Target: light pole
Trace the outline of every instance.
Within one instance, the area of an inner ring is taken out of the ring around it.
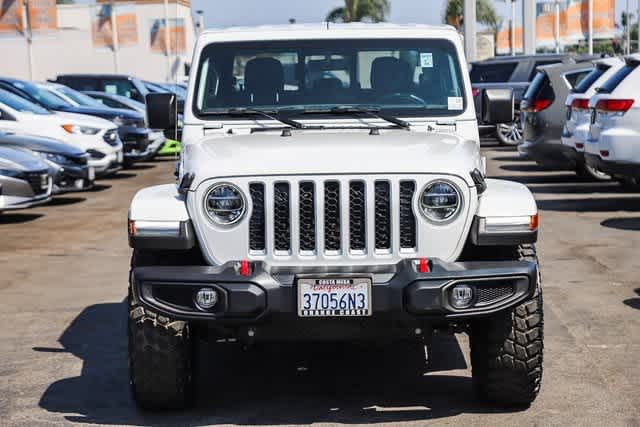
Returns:
[[[625,52],[628,56],[630,53],[630,15],[629,10],[630,12],[629,0],[626,0],[626,18],[625,22],[626,40]]]
[[[164,10],[165,32],[165,49],[166,55],[167,77],[168,82],[173,80],[171,63],[170,50],[170,36],[169,15],[168,0],[164,0]]]
[[[117,21],[117,17],[115,5],[115,0],[110,0],[110,18],[112,33],[112,43],[114,66],[114,70],[116,74],[119,73],[119,60],[118,56],[119,46],[118,38]]]
[[[22,22],[25,39],[27,44],[28,64],[28,69],[29,79],[32,80],[34,79],[33,51],[32,46],[33,40],[33,36],[30,18],[30,6],[29,1],[25,1],[24,4],[23,22]]]
[[[476,4],[475,0],[464,0],[463,9],[463,21],[464,35],[465,51],[467,59],[470,62],[476,60]]]
[[[593,0],[588,0],[588,51],[589,55],[593,55]]]
[[[560,2],[559,0],[555,0],[555,12],[554,25],[555,47],[555,53],[558,54],[560,53]]]
[[[516,43],[516,38],[515,34],[516,28],[515,20],[516,12],[516,0],[511,0],[511,9],[510,32],[510,42],[511,52],[510,52],[512,56],[515,56],[516,52],[515,41]]]
[[[523,0],[523,13],[524,53],[528,55],[536,54],[536,0]]]

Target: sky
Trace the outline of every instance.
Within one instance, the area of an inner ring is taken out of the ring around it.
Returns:
[[[290,18],[295,18],[299,22],[322,22],[331,9],[344,4],[344,0],[191,0],[193,10],[203,10],[205,18],[205,27],[223,27],[237,25],[286,24]],[[446,0],[390,0],[391,5],[390,22],[436,24],[442,23],[443,11]],[[510,15],[510,6],[502,0],[494,0],[494,5],[499,12],[505,16],[507,22]],[[616,21],[619,21],[620,13],[624,10],[627,0],[616,0]],[[522,0],[516,0],[517,20],[521,19]],[[629,0],[631,11],[637,11],[639,0]]]

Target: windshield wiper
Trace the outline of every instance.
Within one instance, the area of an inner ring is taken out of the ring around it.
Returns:
[[[396,125],[406,130],[410,130],[410,123],[392,116],[390,116],[381,112],[381,108],[376,106],[351,106],[346,105],[342,106],[336,106],[331,108],[329,112],[336,114],[355,114],[359,113],[368,114],[372,116],[383,120]]]
[[[277,111],[273,111],[269,110],[267,111],[259,109],[244,107],[238,107],[234,108],[231,108],[226,111],[227,114],[234,115],[257,114],[275,121],[278,121],[293,128],[298,129],[316,129],[316,126],[309,126],[299,122],[286,117],[282,117]]]

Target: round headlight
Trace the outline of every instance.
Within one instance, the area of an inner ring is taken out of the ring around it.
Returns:
[[[453,219],[457,215],[460,210],[461,204],[461,197],[457,188],[448,182],[442,181],[434,181],[426,187],[421,196],[420,203],[420,207],[423,213],[428,220],[436,222],[446,222]]]
[[[239,221],[245,213],[246,205],[244,196],[240,189],[230,184],[217,184],[209,189],[205,197],[205,210],[210,218],[215,222],[222,225],[230,225]]]

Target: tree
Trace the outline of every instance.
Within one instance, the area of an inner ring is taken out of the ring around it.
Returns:
[[[380,22],[385,21],[386,17],[390,10],[389,0],[344,0],[345,6],[334,9],[327,15],[326,20],[330,22],[354,22],[365,21]]]

